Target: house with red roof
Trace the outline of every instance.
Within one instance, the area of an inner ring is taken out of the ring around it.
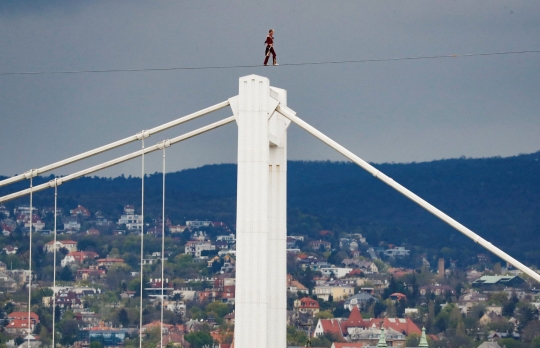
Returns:
[[[28,312],[11,312],[7,317],[9,324],[5,326],[5,331],[12,334],[16,334],[25,335],[29,333],[34,330],[35,326],[39,323],[39,318],[37,314],[33,312],[30,313],[30,331],[28,328]]]
[[[79,215],[85,217],[90,217],[90,211],[86,208],[80,205],[78,205],[78,207],[69,211],[72,216],[76,216]]]
[[[9,322],[9,323],[4,329],[7,333],[14,334],[23,335],[30,334],[33,330],[35,326],[34,324],[30,324],[30,332],[28,329],[28,321],[26,320],[15,319]]]
[[[297,312],[310,314],[313,316],[320,311],[320,307],[318,302],[317,301],[313,299],[308,297],[303,297],[305,298],[298,299],[294,301],[294,311]]]
[[[363,345],[362,343],[358,343],[346,342],[344,343],[334,342],[331,347],[332,348],[359,348],[363,347]]]
[[[392,300],[396,302],[398,302],[402,300],[406,300],[407,298],[405,294],[399,293],[395,292],[397,293],[393,293],[388,297]]]
[[[108,269],[109,267],[113,265],[118,265],[123,264],[126,262],[122,259],[118,258],[103,258],[97,260],[98,266],[102,266]]]
[[[160,320],[155,320],[148,324],[142,326],[142,331],[143,333],[149,330],[151,330],[155,328],[159,329],[162,325],[163,327],[163,333],[164,335],[170,333],[168,332],[174,328],[174,325],[168,324],[163,323],[163,325]]]
[[[1,223],[0,224],[0,229],[3,235],[8,236],[13,232],[13,228],[7,224],[3,222]]]
[[[96,253],[91,251],[86,252],[76,251],[75,252],[71,252],[67,254],[61,262],[61,266],[64,267],[67,265],[74,263],[78,263],[80,264],[84,262],[86,260],[90,260],[98,258],[100,256]]]
[[[42,220],[38,215],[33,214],[32,217],[32,226],[35,231],[40,231],[45,227],[45,223]],[[25,220],[24,227],[29,228],[30,226],[30,219],[26,219],[28,220]]]
[[[328,333],[332,333],[344,339],[351,341],[362,340],[366,339],[364,343],[368,344],[372,344],[375,339],[378,341],[381,327],[385,329],[387,342],[392,342],[390,345],[396,346],[398,342],[404,342],[407,336],[413,333],[421,335],[421,331],[410,318],[376,318],[364,319],[361,314],[357,306],[352,308],[349,318],[347,320],[339,319],[319,319],[312,336],[321,336]]]
[[[17,253],[19,247],[8,245],[2,249],[3,252],[8,255],[12,255]]]
[[[8,314],[7,318],[9,321],[16,320],[24,320],[28,321],[28,312],[26,312],[16,311],[9,314]],[[40,322],[39,320],[39,316],[35,313],[34,312],[30,312],[30,319],[32,324],[34,325]]]
[[[100,231],[94,228],[92,228],[86,231],[87,236],[88,235],[100,236],[98,235],[100,235]]]

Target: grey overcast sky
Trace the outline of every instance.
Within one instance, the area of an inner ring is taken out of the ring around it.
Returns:
[[[298,115],[364,159],[373,162],[406,162],[458,157],[508,156],[540,150],[540,53],[531,54],[349,64],[265,67],[212,70],[44,75],[0,75],[0,174],[9,176],[62,159],[148,129],[219,102],[238,94],[238,77],[254,73],[268,77],[273,85],[288,90],[289,105]],[[133,1],[48,1],[0,0],[0,72],[158,68],[261,64],[264,57],[263,42],[269,28],[274,28],[279,63],[291,63],[527,50],[540,50],[540,1],[459,0],[445,1],[421,0],[330,0]],[[167,151],[169,172],[212,163],[236,162],[236,130],[233,124],[174,146]],[[308,160],[343,160],[338,154],[293,125],[289,128],[289,158]],[[145,143],[151,145],[232,114],[230,108],[149,138]],[[139,142],[54,172],[63,175],[141,148]],[[136,160],[96,174],[101,176],[140,175],[140,161]],[[147,172],[161,171],[161,154],[149,156]]]

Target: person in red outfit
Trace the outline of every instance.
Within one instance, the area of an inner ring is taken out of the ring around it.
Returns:
[[[268,62],[271,53],[273,56],[273,65],[278,65],[276,59],[276,54],[274,48],[274,36],[273,38],[274,30],[272,29],[271,28],[265,42],[266,46],[264,65],[266,66]]]

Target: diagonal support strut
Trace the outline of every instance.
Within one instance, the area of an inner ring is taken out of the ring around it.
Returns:
[[[485,248],[523,272],[540,283],[540,274],[529,268],[474,232],[452,218],[383,173],[342,146],[295,115],[293,111],[280,105],[276,109],[279,113],[293,122],[308,132],[370,173],[375,177],[382,181],[425,209],[437,217]]]

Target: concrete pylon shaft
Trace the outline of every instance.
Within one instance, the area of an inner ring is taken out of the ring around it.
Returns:
[[[269,133],[273,141],[270,145],[269,154],[269,220],[270,224],[269,235],[269,258],[268,262],[269,280],[268,347],[286,347],[286,341],[286,238],[287,234],[286,219],[287,209],[286,205],[287,161],[287,128],[290,121],[275,111],[269,121]],[[270,96],[279,101],[281,106],[286,106],[287,100],[286,90],[271,87]]]
[[[240,78],[239,96],[230,100],[238,126],[237,240],[235,315],[235,325],[234,344],[235,348],[270,347],[285,347],[286,343],[286,129],[290,121],[274,111],[279,102],[286,104],[286,91],[271,87],[267,78],[253,75]]]

